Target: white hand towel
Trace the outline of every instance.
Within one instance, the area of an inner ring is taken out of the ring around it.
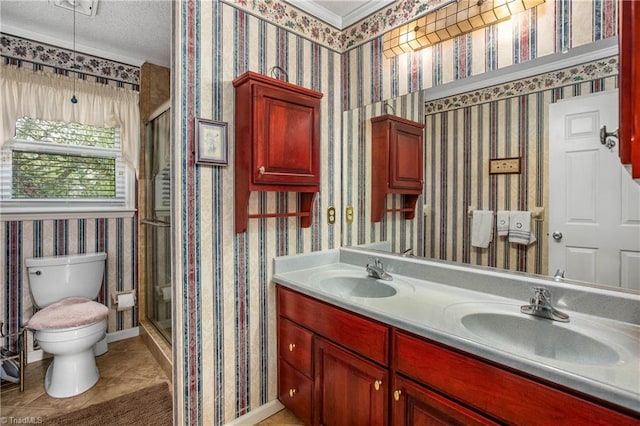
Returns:
[[[487,248],[493,237],[493,211],[487,210],[474,210],[472,218],[472,230],[471,243],[473,247]]]
[[[497,236],[506,236],[509,234],[510,212],[505,210],[497,210]]]
[[[511,211],[509,219],[510,224],[509,227],[509,242],[511,243],[528,245],[536,241],[535,237],[531,231],[531,211]]]
[[[172,298],[172,290],[171,286],[166,286],[168,287],[162,287],[162,291],[163,301],[170,301]]]

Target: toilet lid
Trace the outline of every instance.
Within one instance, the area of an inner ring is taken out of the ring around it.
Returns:
[[[102,304],[83,297],[73,297],[67,298],[48,306],[34,314],[24,327],[34,330],[59,329],[77,327],[96,323],[107,317],[108,313],[108,308]]]

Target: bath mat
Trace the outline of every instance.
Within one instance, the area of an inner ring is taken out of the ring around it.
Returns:
[[[173,421],[172,406],[172,398],[167,382],[162,382],[122,396],[53,418],[45,419],[44,423],[48,426],[60,425],[107,426],[126,426],[148,424],[156,426],[171,426]]]

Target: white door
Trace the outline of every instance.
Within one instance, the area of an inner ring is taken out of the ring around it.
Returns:
[[[608,132],[618,128],[618,99],[617,90],[600,93],[563,100],[550,105],[549,163],[549,271],[552,275],[557,269],[565,270],[566,278],[628,288],[640,289],[640,187],[621,164],[618,155],[617,137],[612,139],[617,144],[611,149],[601,144],[599,134],[601,126],[606,125]]]

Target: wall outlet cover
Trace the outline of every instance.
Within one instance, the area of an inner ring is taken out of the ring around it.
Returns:
[[[336,212],[335,207],[332,206],[328,208],[327,213],[327,218],[328,224],[334,224],[336,219]]]
[[[354,210],[352,206],[348,206],[346,207],[345,216],[346,222],[347,224],[351,224],[353,223],[354,215]]]

